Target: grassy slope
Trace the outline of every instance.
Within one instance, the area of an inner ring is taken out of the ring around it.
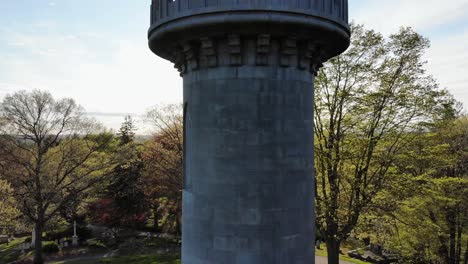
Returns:
[[[348,257],[350,256],[344,255],[340,255],[340,260],[342,260],[357,264],[371,264],[368,262],[366,262],[359,260]],[[326,257],[327,255],[326,249],[322,247],[322,249],[318,250],[319,249],[315,249],[315,252],[317,256],[322,256]]]
[[[180,258],[176,256],[177,257],[145,256],[127,256],[129,257],[124,257],[105,259],[97,261],[91,262],[88,260],[84,261],[62,262],[58,262],[53,264],[126,264],[130,263],[135,264],[180,264]],[[357,264],[369,264],[371,263],[361,261],[359,260],[353,259],[347,256],[341,255],[340,258],[342,260]],[[326,256],[326,251],[322,249],[323,250],[316,250],[316,255],[321,256]]]
[[[20,239],[16,239],[9,243],[9,245],[4,244],[0,245],[0,263],[8,263],[13,261],[17,259],[19,255],[20,252],[14,250],[18,245],[24,242],[24,238],[18,238]]]
[[[66,261],[56,262],[53,264],[125,264],[129,263],[136,264],[180,264],[180,256],[173,256],[169,257],[165,256],[143,255],[137,255],[135,256],[129,256],[123,257],[109,258],[98,260],[90,261],[92,260],[70,261]],[[370,264],[370,263],[354,259],[349,257],[345,255],[340,255],[340,259],[346,261],[357,264]],[[316,255],[321,256],[327,256],[326,250],[322,247],[321,251],[316,249]]]
[[[56,262],[55,264],[119,264],[125,264],[129,263],[140,264],[180,264],[180,258],[178,257],[151,256],[143,256],[133,256],[114,258],[99,260],[92,262],[89,260],[82,261],[62,262]],[[19,252],[12,250],[25,240],[23,239],[16,239],[7,246],[6,244],[0,245],[0,264],[7,263],[16,260]],[[360,264],[370,264],[367,262],[356,260],[344,255],[340,255],[340,259],[353,263]],[[321,250],[316,250],[316,255],[321,256],[327,256],[326,250],[322,248]]]
[[[113,258],[108,258],[94,261],[86,260],[81,261],[59,262],[53,264],[130,264],[128,263],[137,264],[180,264],[180,257],[176,256],[170,256],[172,257],[164,256],[151,256],[140,255],[136,256],[132,256]]]
[[[152,256],[131,256],[129,257],[124,257],[113,259],[105,259],[100,261],[100,263],[124,264],[128,263],[149,264],[181,264],[180,257],[176,256],[168,257],[164,257],[158,256],[160,257]]]

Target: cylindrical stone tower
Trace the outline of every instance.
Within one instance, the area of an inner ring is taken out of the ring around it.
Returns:
[[[149,33],[149,46],[155,54],[173,62],[184,80],[185,172],[183,198],[182,264],[314,264],[313,103],[314,98],[313,87],[314,77],[324,61],[342,52],[348,47],[350,34],[347,19],[347,0],[153,0]]]

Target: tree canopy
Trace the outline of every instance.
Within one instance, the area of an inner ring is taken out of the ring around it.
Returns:
[[[35,225],[36,237],[35,244],[36,248],[35,263],[42,263],[42,233],[46,223],[59,213],[69,202],[81,196],[95,184],[102,180],[104,176],[108,174],[114,163],[112,156],[100,150],[109,142],[93,140],[97,137],[90,135],[99,133],[100,127],[85,117],[81,107],[71,99],[56,100],[47,92],[37,91],[29,92],[21,91],[4,97],[0,110],[0,116],[2,120],[0,150],[2,154],[4,167],[10,168],[4,172],[5,177],[15,190],[14,194],[18,199],[19,208],[26,218]]]
[[[404,28],[387,39],[378,33],[358,25],[352,25],[352,38],[350,48],[343,54],[330,60],[315,80],[315,164],[316,184],[316,223],[327,243],[329,263],[338,263],[339,244],[350,236],[364,210],[372,203],[374,198],[387,184],[390,177],[395,173],[394,162],[405,146],[414,140],[416,132],[440,118],[454,108],[454,101],[445,90],[440,90],[434,79],[425,73],[423,55],[429,44],[428,40],[409,28]]]

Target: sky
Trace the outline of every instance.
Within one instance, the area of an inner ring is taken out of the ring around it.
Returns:
[[[172,64],[157,57],[150,52],[147,45],[147,30],[149,26],[149,0],[0,0],[0,98],[19,90],[41,89],[50,91],[55,98],[71,97],[84,107],[90,116],[94,117],[110,128],[118,129],[126,114],[132,115],[141,129],[138,133],[146,133],[148,129],[142,121],[142,115],[155,104],[182,103],[182,81]],[[466,110],[468,103],[468,17],[468,0],[349,0],[350,12],[350,20],[360,23],[387,36],[397,31],[402,26],[410,26],[431,40],[431,46],[426,55],[428,73],[434,75],[442,87],[449,89],[459,101],[463,102]]]

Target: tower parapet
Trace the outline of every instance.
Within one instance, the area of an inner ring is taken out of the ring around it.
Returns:
[[[235,65],[249,63],[243,57],[250,56],[245,54],[244,48],[249,49],[248,40],[254,40],[256,46],[256,57],[270,57],[271,52],[279,52],[278,58],[268,59],[268,63],[276,63],[292,65],[285,56],[296,61],[297,66],[315,72],[321,63],[345,50],[349,44],[349,36],[347,0],[239,0],[153,0],[151,11],[151,26],[149,30],[149,38],[150,48],[158,55],[173,62],[182,74],[189,70],[195,70],[201,67],[212,67],[220,65]],[[264,63],[266,59],[259,58],[260,63]]]

